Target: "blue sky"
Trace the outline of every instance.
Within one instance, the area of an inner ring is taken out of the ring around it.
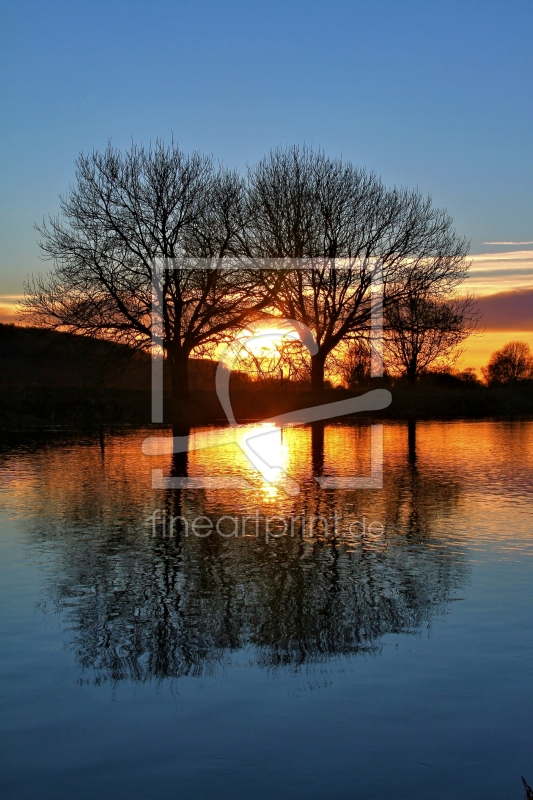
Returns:
[[[58,196],[74,177],[73,163],[79,151],[104,148],[109,138],[119,147],[173,135],[184,149],[206,151],[230,165],[244,167],[275,145],[307,142],[375,170],[389,184],[417,186],[452,213],[458,230],[471,240],[474,254],[499,249],[486,241],[533,241],[532,75],[533,7],[532,2],[400,2],[266,2],[90,2],[4,2],[1,25],[1,163],[0,294],[19,293],[25,275],[40,268],[34,223],[58,209]]]

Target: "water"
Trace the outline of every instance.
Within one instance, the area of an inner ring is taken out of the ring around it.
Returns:
[[[346,424],[279,429],[253,425],[255,469],[236,444],[192,450],[188,455],[142,455],[141,444],[150,431],[105,433],[105,437],[62,437],[6,443],[0,452],[2,772],[2,798],[294,798],[522,798],[521,774],[533,784],[533,422],[459,422],[453,423],[386,424],[383,429],[383,489],[321,488],[313,476],[369,476],[373,467],[370,426]],[[152,468],[166,477],[211,478],[208,488],[151,489]],[[212,488],[220,476],[244,479],[250,488]],[[215,443],[216,432],[195,432],[195,443]]]

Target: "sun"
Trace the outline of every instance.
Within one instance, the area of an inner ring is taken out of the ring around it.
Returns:
[[[283,347],[302,341],[298,331],[283,324],[283,320],[278,324],[273,320],[261,323],[255,323],[241,330],[228,341],[219,342],[204,350],[202,356],[207,357],[219,362],[225,360],[229,357],[233,364],[232,369],[251,374],[258,369],[267,365],[272,368],[277,359],[286,355]]]
[[[296,331],[285,328],[264,325],[264,327],[258,327],[253,330],[245,329],[238,334],[237,341],[242,341],[243,347],[256,356],[276,353],[284,343],[294,341],[299,341],[300,337]]]

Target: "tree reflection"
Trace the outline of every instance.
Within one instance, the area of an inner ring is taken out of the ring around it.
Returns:
[[[68,642],[80,667],[95,680],[155,680],[212,672],[234,652],[246,647],[254,661],[267,668],[297,667],[338,656],[377,651],[385,633],[417,633],[444,609],[467,576],[462,548],[439,525],[455,506],[461,491],[459,477],[432,471],[413,458],[413,434],[406,431],[403,454],[387,476],[384,490],[375,494],[320,489],[313,483],[295,503],[309,516],[342,517],[344,528],[336,531],[318,526],[267,542],[263,535],[256,537],[252,525],[246,537],[224,538],[216,534],[201,539],[182,526],[158,528],[155,537],[146,522],[153,505],[127,481],[114,484],[113,501],[92,485],[97,476],[79,464],[78,480],[40,505],[35,536],[56,552],[46,594],[61,614]],[[229,510],[208,492],[183,490],[161,492],[159,506],[166,516],[217,518]],[[348,536],[345,529],[372,507],[387,529],[383,537],[360,537],[357,523]],[[171,463],[173,475],[187,475],[187,454],[179,455]],[[325,434],[312,432],[312,461],[324,448],[316,440]],[[79,486],[82,471],[91,476],[85,490]],[[105,446],[108,462],[112,447]],[[250,511],[236,508],[234,514]]]
[[[311,424],[312,452],[312,457],[313,475],[322,475],[324,470],[324,456],[325,434],[325,424],[322,420]]]

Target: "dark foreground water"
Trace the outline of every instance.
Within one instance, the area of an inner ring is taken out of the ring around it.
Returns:
[[[522,799],[521,774],[533,783],[533,423],[473,422],[383,426],[383,488],[357,489],[320,485],[312,476],[379,475],[379,429],[374,429],[374,458],[371,462],[371,427],[346,424],[285,429],[257,428],[254,450],[257,472],[236,445],[191,450],[187,456],[143,456],[140,445],[149,431],[107,433],[104,437],[6,443],[0,452],[2,773],[0,792],[4,799],[167,798],[347,798]],[[151,469],[157,483],[169,476],[195,478],[197,484],[181,489],[151,489]],[[250,488],[213,486],[219,477],[246,480]]]

